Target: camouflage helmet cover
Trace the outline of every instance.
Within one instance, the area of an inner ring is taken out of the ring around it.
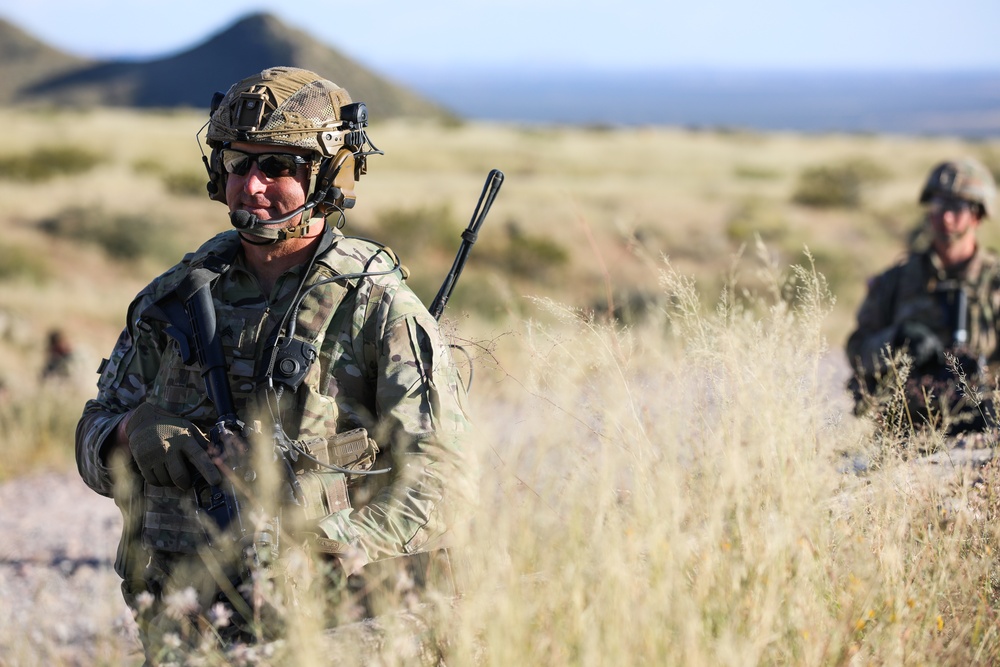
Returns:
[[[239,81],[231,87],[213,111],[207,133],[208,145],[216,148],[227,142],[237,141],[291,146],[309,149],[325,157],[332,157],[343,144],[340,113],[342,107],[351,104],[351,98],[345,89],[309,70],[291,67],[273,67]]]
[[[977,204],[981,207],[983,217],[992,216],[996,189],[994,179],[991,173],[983,164],[971,158],[964,158],[959,160],[945,161],[935,166],[930,173],[920,195],[919,202],[926,205],[936,196],[944,196],[957,197]]]

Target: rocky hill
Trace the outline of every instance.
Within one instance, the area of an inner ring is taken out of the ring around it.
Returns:
[[[273,15],[260,13],[249,15],[190,49],[161,58],[139,61],[92,61],[71,56],[36,39],[10,23],[0,20],[0,104],[15,105],[33,104],[58,106],[163,108],[180,107],[207,108],[214,92],[223,91],[234,81],[270,66],[287,65],[313,70],[347,88],[355,100],[366,102],[374,119],[401,116],[446,117],[450,115],[445,109],[368,69],[303,31],[289,27]]]

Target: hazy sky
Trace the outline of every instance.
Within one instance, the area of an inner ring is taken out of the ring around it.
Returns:
[[[387,73],[415,68],[537,66],[615,69],[694,67],[730,69],[1000,69],[1000,0],[753,0],[703,0],[699,2],[668,0],[361,0],[354,2],[300,0],[270,4],[233,0],[0,0],[0,16],[64,51],[88,57],[154,57],[186,49],[253,11],[268,11],[352,57]]]

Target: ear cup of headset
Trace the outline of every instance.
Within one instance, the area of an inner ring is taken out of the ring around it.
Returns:
[[[353,208],[356,198],[355,189],[355,157],[352,151],[346,148],[342,148],[331,158],[325,159],[321,165],[318,177],[317,189],[328,188],[323,201],[318,204],[321,213],[325,214],[335,209]]]
[[[226,194],[226,173],[221,164],[221,155],[219,149],[215,148],[211,151],[210,159],[203,157],[209,178],[209,181],[206,186],[210,199],[214,201],[218,201],[222,203],[227,203]]]

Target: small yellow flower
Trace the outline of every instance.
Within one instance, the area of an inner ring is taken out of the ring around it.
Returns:
[[[864,629],[866,625],[866,620],[862,618],[863,619],[858,619],[855,625],[855,629],[856,631],[860,631]]]
[[[939,615],[936,618],[937,628],[939,632],[943,630],[944,624],[943,616]]]

